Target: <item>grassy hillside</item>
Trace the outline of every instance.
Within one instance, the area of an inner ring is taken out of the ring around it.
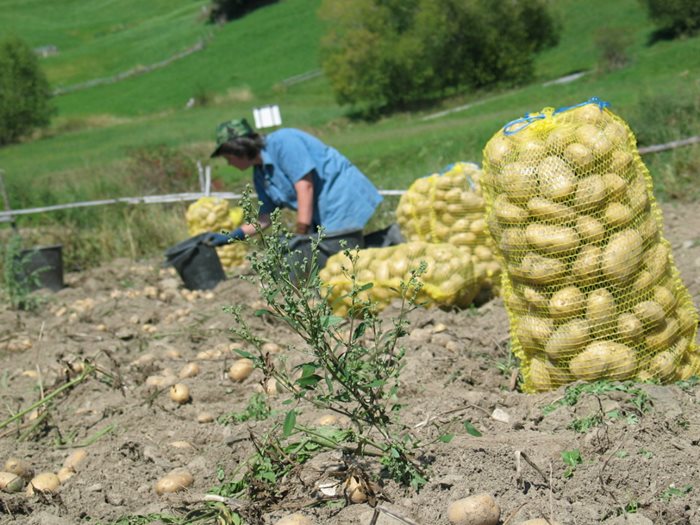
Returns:
[[[0,0],[0,32],[16,32],[35,46],[55,44],[60,54],[41,60],[53,87],[68,86],[158,63],[202,41],[206,43],[204,49],[153,71],[120,81],[54,97],[58,112],[50,130],[35,140],[0,149],[0,169],[4,169],[13,207],[26,207],[85,199],[137,194],[145,190],[124,175],[135,150],[163,145],[206,162],[216,123],[236,115],[252,117],[252,107],[272,103],[280,104],[284,125],[310,130],[345,153],[382,188],[406,188],[416,177],[428,174],[455,160],[480,161],[483,144],[505,123],[530,111],[573,104],[598,96],[611,102],[613,110],[639,127],[669,126],[660,120],[647,121],[644,108],[661,100],[677,103],[698,99],[700,76],[700,37],[648,44],[653,30],[638,0],[561,0],[554,5],[563,27],[560,44],[537,57],[536,82],[516,90],[465,94],[418,113],[399,114],[371,123],[350,120],[336,103],[323,76],[288,86],[284,80],[318,69],[318,41],[324,29],[315,15],[321,0],[281,0],[224,26],[207,25],[203,12],[206,0],[178,0],[142,2],[131,0],[102,0],[88,3],[71,0],[38,1]],[[606,74],[597,72],[596,34],[605,28],[628,35],[630,63],[626,68]],[[250,178],[216,161],[213,165],[214,177],[227,188],[239,187]],[[546,81],[577,71],[586,71],[585,76],[572,83],[543,86]],[[191,97],[198,101],[192,109],[184,108]],[[663,162],[674,163],[674,157],[665,155]]]

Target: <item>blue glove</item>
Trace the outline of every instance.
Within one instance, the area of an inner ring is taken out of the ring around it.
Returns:
[[[226,234],[220,233],[210,233],[204,238],[203,243],[209,246],[217,247],[226,245],[233,241],[238,240],[242,240],[246,237],[241,227],[235,230]]]

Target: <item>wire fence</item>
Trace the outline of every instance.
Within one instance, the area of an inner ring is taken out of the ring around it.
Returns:
[[[19,216],[70,209],[117,204],[157,204],[195,201],[206,196],[210,196],[230,200],[238,200],[242,198],[242,194],[230,192],[211,192],[211,173],[209,165],[202,169],[201,164],[197,164],[201,191],[197,192],[190,192],[173,194],[114,198],[61,204],[13,210],[10,207],[2,179],[2,173],[0,169],[0,190],[4,199],[5,211],[0,211],[0,222],[12,222]],[[641,155],[669,150],[694,144],[700,143],[700,135],[663,144],[641,147],[638,150]],[[385,196],[401,196],[408,190],[391,190],[383,189],[378,192]]]

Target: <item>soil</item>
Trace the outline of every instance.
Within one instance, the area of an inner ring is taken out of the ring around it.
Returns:
[[[106,266],[66,276],[66,288],[44,295],[46,302],[36,313],[0,310],[0,422],[80,376],[78,364],[87,359],[101,370],[57,394],[36,420],[26,416],[0,430],[0,459],[22,458],[37,472],[57,472],[70,452],[83,449],[88,455],[55,495],[0,494],[0,524],[67,525],[83,523],[165,523],[163,516],[178,516],[201,507],[204,494],[231,476],[254,451],[251,436],[259,436],[284,419],[286,394],[268,397],[274,412],[267,420],[223,424],[216,419],[243,411],[262,380],[258,370],[242,383],[234,383],[226,376],[238,341],[230,330],[235,320],[223,307],[239,304],[258,337],[278,344],[291,363],[299,360],[302,344],[290,330],[270,316],[254,316],[262,301],[255,286],[232,276],[210,291],[188,292],[175,274],[161,266],[161,260],[118,260]],[[258,523],[274,523],[282,516],[298,510],[317,524],[448,524],[447,509],[451,501],[482,493],[492,494],[500,508],[500,525],[512,525],[536,518],[548,518],[564,525],[604,523],[700,524],[700,383],[693,380],[671,385],[624,385],[614,391],[582,394],[574,406],[563,403],[565,388],[541,394],[523,394],[514,389],[516,363],[508,356],[509,326],[502,302],[498,297],[477,308],[459,311],[419,310],[410,313],[411,333],[400,341],[407,350],[399,395],[405,406],[399,416],[426,443],[421,453],[430,479],[418,494],[384,477],[371,457],[355,466],[380,477],[379,519],[372,521],[375,510],[367,504],[312,504],[320,467],[339,461],[336,455],[325,451],[306,464],[288,484],[285,499],[262,510]],[[697,305],[700,292],[700,224],[695,205],[664,205],[665,228],[679,269]],[[179,381],[190,387],[192,402],[180,405],[170,400],[167,389],[157,390],[147,384],[148,376],[176,374],[189,362],[199,363],[200,374]],[[172,469],[188,469],[195,481],[186,491],[158,496],[153,484]],[[314,422],[324,412],[299,404],[301,422]],[[381,314],[389,320],[397,311],[391,308]],[[436,438],[447,433],[454,435],[447,443]],[[197,421],[206,412],[213,420]]]

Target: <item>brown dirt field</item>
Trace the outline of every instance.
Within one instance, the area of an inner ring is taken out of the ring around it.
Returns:
[[[261,377],[257,371],[242,384],[232,383],[225,374],[234,357],[231,351],[233,317],[222,308],[234,304],[244,305],[258,336],[279,344],[293,362],[299,342],[289,329],[268,317],[252,317],[261,300],[253,285],[232,277],[209,292],[186,294],[178,277],[160,267],[161,260],[138,261],[119,260],[98,269],[66,275],[66,289],[46,296],[47,302],[37,313],[0,310],[0,422],[78,375],[66,366],[88,358],[114,377],[112,382],[94,376],[57,396],[44,420],[22,441],[17,438],[35,423],[27,418],[0,430],[0,460],[18,456],[30,463],[35,471],[57,471],[79,444],[88,456],[54,496],[0,493],[0,523],[38,525],[108,524],[125,516],[157,514],[182,515],[182,510],[195,508],[209,488],[219,484],[217,472],[230,475],[253,450],[249,432],[258,433],[284,417],[284,394],[270,399],[278,414],[265,421],[223,425],[215,421],[200,423],[196,418],[206,411],[215,417],[243,410]],[[547,414],[542,408],[562,398],[565,389],[534,395],[511,390],[512,363],[508,359],[508,321],[500,298],[475,309],[459,311],[421,310],[411,313],[411,333],[401,343],[408,349],[400,396],[406,405],[400,417],[428,442],[444,431],[456,434],[451,443],[435,442],[424,449],[431,480],[419,493],[382,480],[387,500],[379,504],[400,518],[381,512],[376,524],[448,525],[447,510],[450,501],[484,492],[492,494],[501,508],[500,525],[515,525],[533,518],[552,518],[563,525],[606,524],[700,524],[700,384],[693,381],[667,386],[637,385],[650,399],[650,411],[636,412],[633,393],[623,390],[583,395],[575,406],[562,405]],[[675,260],[697,305],[700,292],[700,220],[697,205],[664,205],[666,235],[673,244]],[[192,402],[182,405],[173,404],[165,390],[157,394],[145,384],[148,376],[170,370],[176,375],[187,362],[198,362],[202,372],[182,381],[191,388]],[[374,511],[366,504],[306,507],[300,510],[319,525],[371,524]],[[314,480],[310,465],[281,508],[270,509],[259,521],[271,524],[314,495],[300,480]],[[155,481],[174,468],[188,468],[195,483],[186,491],[159,497],[154,490]],[[579,432],[570,427],[602,413],[609,414],[601,424]],[[568,473],[561,452],[579,450],[582,462]],[[321,414],[306,407],[299,418],[311,422]],[[482,434],[479,438],[466,432],[463,422],[468,419]],[[311,460],[315,463],[334,460],[330,453]],[[186,449],[172,446],[175,441],[188,441]]]

